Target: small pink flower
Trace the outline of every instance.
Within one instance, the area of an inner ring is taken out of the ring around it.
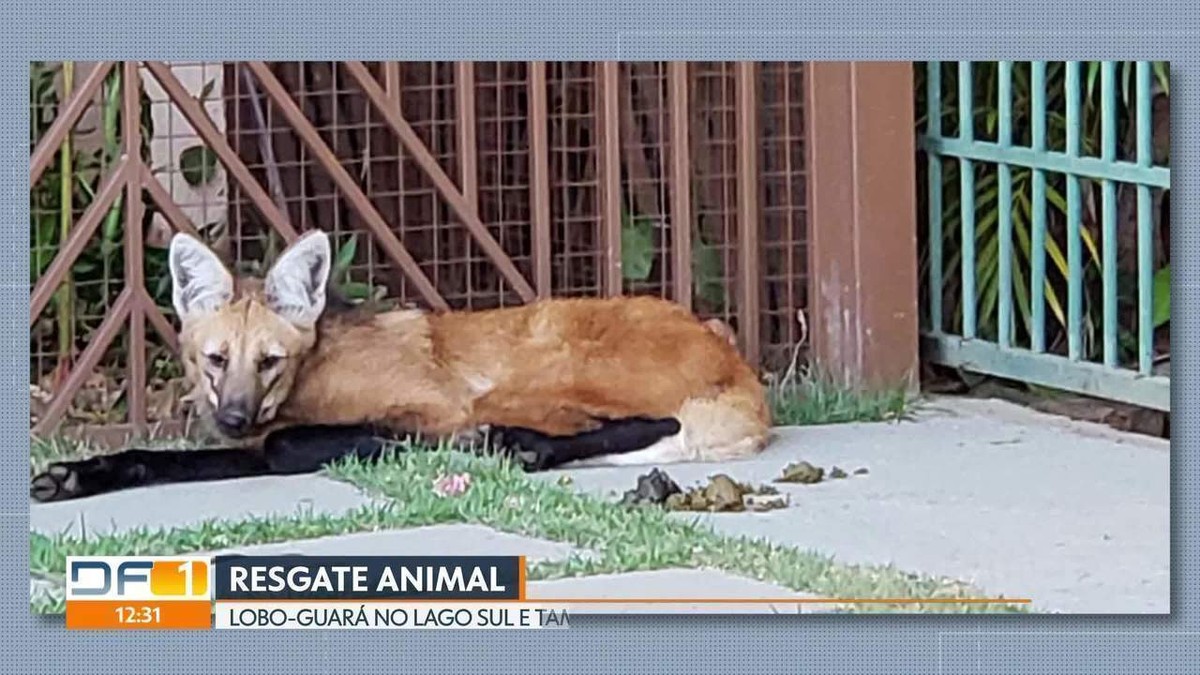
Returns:
[[[444,497],[451,496],[456,496],[465,493],[470,486],[471,482],[471,476],[467,473],[459,473],[461,474],[444,475],[440,475],[433,481],[433,489],[436,495]]]

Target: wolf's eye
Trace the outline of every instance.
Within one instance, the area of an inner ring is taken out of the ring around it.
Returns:
[[[265,372],[274,368],[281,361],[282,357],[274,355],[268,355],[261,358],[258,365],[259,372]]]
[[[212,367],[219,370],[223,370],[227,364],[227,360],[226,357],[218,353],[211,354],[208,354],[206,358]]]

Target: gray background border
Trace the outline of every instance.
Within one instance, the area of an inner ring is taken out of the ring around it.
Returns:
[[[1174,420],[1172,616],[1147,618],[1067,616],[1003,617],[575,617],[571,631],[511,632],[65,633],[61,621],[31,617],[28,604],[27,333],[27,62],[35,58],[320,59],[695,59],[832,60],[855,59],[1167,59],[1172,60],[1174,211],[1180,224],[1196,220],[1199,94],[1191,89],[1200,21],[1194,1],[1162,2],[1154,8],[1135,2],[1007,2],[976,6],[961,2],[903,0],[869,8],[851,8],[842,2],[692,3],[528,1],[501,8],[496,2],[377,3],[348,0],[332,4],[248,0],[145,4],[123,1],[79,6],[53,0],[33,4],[9,3],[0,76],[0,131],[8,164],[0,170],[4,207],[0,316],[7,316],[0,339],[0,405],[12,414],[0,417],[0,518],[7,555],[0,557],[0,612],[6,672],[217,672],[358,673],[378,671],[528,673],[652,672],[656,674],[706,672],[984,672],[1191,673],[1200,661],[1200,587],[1193,583],[1199,563],[1196,419],[1186,414]],[[1179,307],[1172,336],[1197,335],[1197,262],[1182,254],[1173,281]],[[1183,410],[1196,400],[1196,355],[1182,351],[1174,363],[1174,408]],[[1185,254],[1199,244],[1195,227],[1177,227],[1172,247]]]

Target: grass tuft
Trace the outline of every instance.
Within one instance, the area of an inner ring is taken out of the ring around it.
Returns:
[[[89,441],[65,435],[55,435],[47,437],[30,436],[30,466],[31,476],[45,470],[49,464],[54,462],[84,459],[99,455],[112,453],[116,450],[107,449]],[[175,437],[149,437],[133,438],[127,446],[151,449],[160,449],[164,448],[179,449],[194,447],[198,444],[194,439]]]
[[[774,424],[794,426],[862,422],[900,421],[907,418],[917,403],[916,398],[901,385],[877,390],[859,390],[846,386],[829,374],[814,370],[810,370],[798,375],[793,371],[778,380],[768,383],[768,399],[772,412]]]

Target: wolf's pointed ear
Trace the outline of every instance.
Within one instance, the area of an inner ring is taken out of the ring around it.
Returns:
[[[185,233],[178,233],[172,238],[169,248],[169,265],[173,289],[173,303],[176,312],[182,320],[218,309],[232,299],[234,284],[232,276],[215,253],[199,240]]]
[[[322,231],[314,230],[305,234],[282,253],[266,276],[265,289],[268,304],[271,309],[296,325],[306,327],[314,325],[325,308],[326,300],[326,286],[330,274],[332,253],[328,236]]]

